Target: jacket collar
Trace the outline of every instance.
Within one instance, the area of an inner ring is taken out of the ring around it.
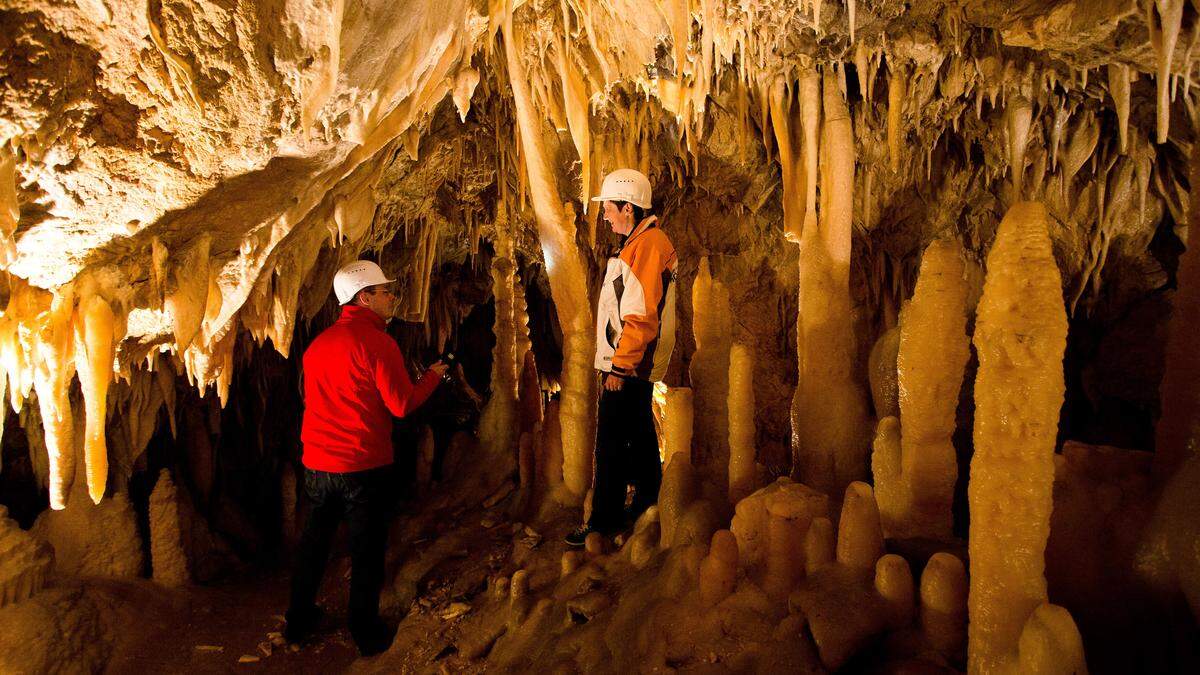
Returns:
[[[349,304],[342,306],[342,312],[338,320],[339,323],[367,323],[379,330],[385,330],[386,326],[386,322],[373,311],[365,307]]]
[[[620,247],[622,250],[633,240],[656,225],[658,219],[656,215],[651,215],[644,219],[623,242]]]

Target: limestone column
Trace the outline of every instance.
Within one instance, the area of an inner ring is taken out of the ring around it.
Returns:
[[[974,340],[980,363],[975,388],[976,406],[973,456],[968,492],[971,514],[969,545],[970,565],[968,667],[970,673],[1006,672],[1016,666],[1018,641],[1033,612],[1046,602],[1047,592],[1044,570],[1044,552],[1049,531],[1054,473],[1054,446],[1065,388],[1062,361],[1066,344],[1067,322],[1060,275],[1052,252],[1046,208],[1037,202],[1020,202],[1011,207],[1000,224],[987,261],[988,273],[979,305]],[[1037,620],[1031,629],[1037,635],[1064,629],[1060,614],[1054,613],[1051,625]]]
[[[733,345],[730,352],[728,407],[729,415],[729,445],[730,449],[728,493],[731,504],[735,504],[756,489],[755,479],[756,440],[754,382],[754,353],[752,347],[739,341]]]
[[[595,398],[593,312],[589,299],[586,266],[576,243],[575,210],[569,203],[564,203],[547,161],[548,152],[544,146],[543,121],[535,109],[522,59],[521,37],[513,27],[512,11],[510,6],[505,13],[502,28],[505,58],[516,112],[517,126],[540,243],[546,263],[546,268],[563,336],[562,386],[560,412],[564,483],[575,499],[581,501],[591,483],[594,440]]]
[[[792,438],[793,474],[803,482],[830,495],[842,490],[851,482],[866,477],[869,440],[866,394],[854,377],[856,353],[849,279],[855,162],[853,133],[848,109],[833,72],[826,72],[823,86],[824,130],[820,152],[821,208],[815,227],[807,222],[800,241],[799,309],[797,334],[798,382],[792,405]],[[801,189],[801,185],[784,185],[784,191]]]
[[[955,451],[951,441],[964,369],[969,356],[969,344],[965,331],[967,291],[962,260],[953,241],[935,241],[925,250],[914,295],[902,315],[897,363],[900,416],[900,427],[896,431],[892,417],[880,421],[872,460],[876,494],[885,536],[946,539],[952,536],[952,501],[958,471]]]
[[[479,428],[481,443],[490,453],[508,456],[515,446],[518,384],[518,364],[516,356],[517,329],[514,316],[514,267],[511,235],[498,223],[491,273],[495,313],[494,325],[495,343],[492,354],[491,395],[481,414]]]
[[[732,319],[728,291],[720,281],[712,277],[710,259],[704,256],[700,262],[692,290],[693,330],[696,342],[696,350],[690,366],[690,377],[694,390],[694,401],[696,416],[695,459],[697,466],[707,470],[716,484],[726,486],[729,458],[729,435],[727,402]]]

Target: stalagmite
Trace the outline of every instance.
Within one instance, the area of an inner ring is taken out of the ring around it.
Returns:
[[[1200,192],[1193,186],[1188,215],[1189,221],[1187,249],[1180,255],[1177,276],[1178,289],[1172,301],[1173,312],[1165,348],[1165,364],[1160,391],[1162,414],[1155,431],[1154,475],[1159,482],[1166,482],[1183,462],[1200,454],[1200,350],[1195,349],[1195,338],[1200,330]],[[1191,185],[1200,187],[1200,144],[1193,146],[1190,164]]]
[[[660,547],[665,549],[675,545],[676,531],[687,508],[698,496],[698,483],[695,470],[686,457],[680,456],[665,467],[659,495],[658,507],[660,522]]]
[[[837,562],[848,567],[862,569],[873,569],[880,557],[884,554],[882,530],[880,526],[878,510],[871,487],[865,483],[855,481],[846,487],[838,529],[836,556]]]
[[[886,537],[921,537],[947,539],[952,535],[952,501],[958,471],[955,451],[951,441],[964,369],[969,357],[969,342],[965,333],[967,293],[963,264],[956,243],[939,239],[925,250],[913,298],[902,314],[897,362],[900,415],[898,430],[890,417],[880,421],[872,460],[876,496]]]
[[[25,531],[13,520],[8,517],[7,508],[0,504],[0,608],[13,603],[18,603],[31,597],[47,584],[53,567],[53,550]],[[734,549],[736,564],[736,545]]]
[[[697,466],[709,471],[714,483],[726,486],[729,463],[729,445],[728,386],[732,315],[727,287],[711,274],[710,258],[701,258],[692,291],[693,327],[696,343],[696,351],[691,362],[690,373],[694,394],[696,456]]]
[[[803,541],[812,517],[806,503],[792,500],[776,500],[767,505],[767,542],[764,590],[774,597],[786,597],[805,572]]]
[[[1119,148],[1121,154],[1126,154],[1128,150],[1128,134],[1130,107],[1130,67],[1125,64],[1109,64],[1107,68],[1109,93],[1112,97],[1118,120]]]
[[[513,28],[511,8],[505,12],[502,26],[505,58],[512,90],[518,130],[532,197],[532,203],[552,294],[563,334],[563,359],[560,422],[564,455],[564,483],[579,500],[590,486],[595,406],[593,364],[594,321],[588,296],[585,266],[575,243],[575,210],[561,201],[558,188],[546,160],[541,121],[535,113],[521,59],[520,39]]]
[[[810,575],[826,566],[834,564],[836,557],[836,537],[832,521],[824,517],[820,517],[813,520],[806,534],[804,543],[806,574]]]
[[[893,326],[882,334],[871,349],[868,361],[869,381],[876,417],[880,419],[889,416],[898,417],[900,413],[898,392],[897,363],[900,340],[900,326]]]
[[[914,610],[914,582],[908,562],[901,556],[894,554],[887,554],[879,558],[875,566],[874,586],[876,591],[884,600],[888,607],[888,624],[894,631],[906,627],[912,623]]]
[[[980,363],[975,386],[976,407],[973,456],[968,490],[971,518],[968,671],[987,672],[1013,667],[1022,630],[1034,610],[1045,602],[1044,552],[1049,529],[1054,471],[1054,447],[1064,392],[1063,359],[1067,327],[1060,275],[1051,250],[1046,209],[1038,202],[1020,202],[1011,207],[999,226],[987,260],[988,273],[979,307],[974,340]]]
[[[182,533],[177,490],[168,470],[162,469],[149,499],[149,520],[151,567],[153,572],[153,578],[156,582],[169,587],[179,587],[187,584],[190,579],[187,563],[187,559],[182,546]]]
[[[828,494],[843,490],[849,482],[866,477],[868,451],[866,394],[855,378],[855,344],[849,283],[854,173],[853,133],[846,105],[832,73],[826,72],[823,88],[825,124],[821,155],[822,205],[819,228],[806,228],[800,246],[799,310],[797,336],[798,382],[792,404],[792,434],[793,476]]]
[[[920,625],[923,634],[931,646],[954,663],[958,663],[964,652],[966,640],[968,582],[965,568],[960,559],[949,553],[939,552],[931,556],[922,573],[920,581]]]
[[[754,416],[754,355],[752,347],[742,342],[735,342],[731,348],[730,357],[728,407],[729,415],[729,444],[730,448],[728,493],[730,502],[735,504],[755,490],[756,477],[756,432]]]
[[[108,452],[106,442],[105,425],[107,417],[107,395],[112,376],[114,352],[114,332],[114,315],[109,305],[101,295],[92,295],[83,298],[80,302],[75,338],[75,360],[86,408],[84,460],[89,494],[94,503],[99,503],[105,493],[108,471]]]
[[[752,574],[757,576],[764,572],[769,549],[771,512],[772,508],[785,514],[791,514],[792,520],[798,520],[797,526],[802,536],[809,528],[808,523],[815,518],[824,518],[828,515],[829,505],[827,496],[786,477],[781,477],[771,484],[761,488],[737,503],[730,528],[738,540],[740,564]],[[830,559],[832,559],[832,529],[830,535]]]
[[[74,434],[74,422],[69,400],[69,388],[75,370],[72,319],[74,300],[73,288],[69,287],[60,288],[55,295],[35,345],[36,353],[34,382],[45,432],[45,441],[49,459],[49,496],[51,508],[57,510],[65,508],[75,477]]]
[[[678,458],[691,462],[694,417],[693,398],[693,390],[688,387],[668,387],[664,393],[663,426],[663,467],[669,466],[672,461]]]
[[[738,549],[736,537],[728,530],[719,530],[713,535],[708,555],[700,565],[699,587],[702,603],[709,607],[714,606],[732,593],[736,584],[738,564]]]

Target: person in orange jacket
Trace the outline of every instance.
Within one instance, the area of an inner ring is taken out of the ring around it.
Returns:
[[[633,169],[618,169],[604,178],[600,195],[592,200],[603,203],[603,218],[623,240],[617,257],[609,259],[597,306],[595,367],[601,373],[602,383],[598,412],[592,508],[589,521],[566,536],[566,543],[579,547],[591,532],[611,535],[625,528],[657,501],[662,474],[652,408],[653,383],[663,379],[673,350],[675,334],[675,291],[676,253],[670,240],[651,213],[651,184],[645,175]],[[633,502],[626,508],[626,492],[631,484],[634,489]]]

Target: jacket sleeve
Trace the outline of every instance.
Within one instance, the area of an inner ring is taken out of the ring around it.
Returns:
[[[409,378],[403,357],[398,345],[390,338],[384,338],[374,352],[375,358],[374,369],[375,381],[384,404],[394,417],[404,417],[425,402],[439,383],[440,377],[432,371],[427,371],[414,386]]]
[[[656,231],[655,236],[646,238],[633,252],[629,274],[621,303],[622,332],[612,360],[612,372],[624,376],[634,376],[650,344],[657,338],[661,319],[660,306],[664,292],[664,282],[663,275],[673,268],[675,261],[675,252],[668,239]]]

